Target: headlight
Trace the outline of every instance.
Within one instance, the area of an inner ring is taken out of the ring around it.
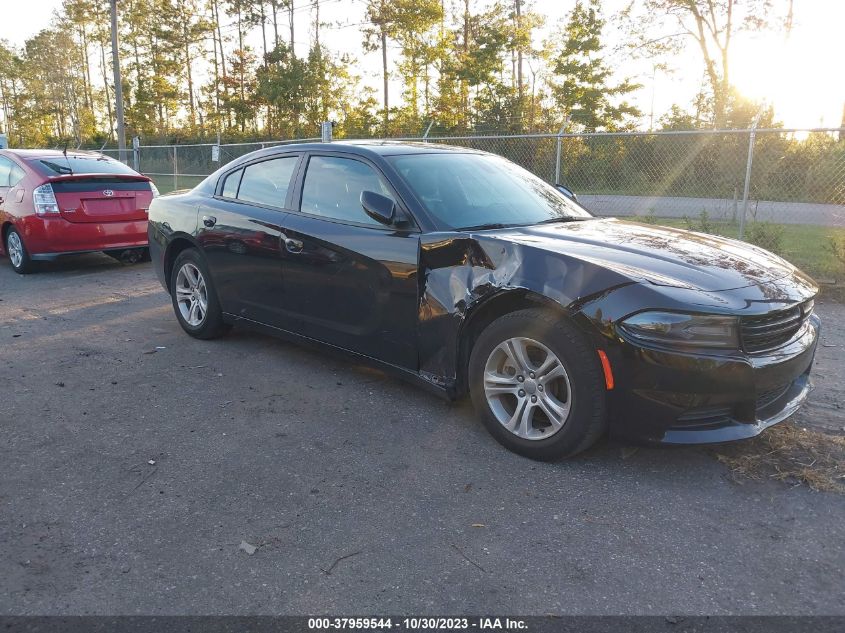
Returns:
[[[636,314],[622,321],[618,327],[633,338],[645,342],[671,346],[697,347],[727,349],[739,349],[739,330],[737,317],[709,315],[698,315],[650,311]]]

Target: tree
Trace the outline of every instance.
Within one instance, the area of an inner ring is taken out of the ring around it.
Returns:
[[[339,122],[337,133],[363,135],[421,133],[431,120],[434,132],[556,130],[567,115],[582,129],[615,129],[630,125],[636,110],[626,101],[635,85],[614,78],[603,44],[599,0],[573,0],[575,9],[541,51],[532,49],[533,32],[543,21],[526,0],[366,0],[365,49],[381,52],[382,102],[353,75],[354,60],[334,54],[324,43],[326,30],[348,27],[320,21],[320,14],[338,10],[335,3],[305,0],[120,0],[119,23],[126,117],[130,132],[151,140],[196,139],[218,132],[230,138],[313,135],[317,124],[329,117]],[[62,0],[47,29],[18,48],[0,44],[0,119],[15,144],[104,143],[114,136],[108,3],[98,0]],[[733,33],[761,21],[762,11],[772,0],[642,0],[624,14],[639,30],[639,54],[658,55],[680,45],[701,41],[706,61],[702,69],[703,85],[690,116],[676,109],[661,124],[675,128],[747,125],[760,106],[743,100],[730,86],[729,58]],[[311,10],[311,44],[302,58],[294,50],[294,17]],[[401,94],[392,95],[391,77],[402,81]],[[770,21],[789,28],[790,15]]]
[[[23,67],[23,61],[17,52],[5,40],[0,40],[0,105],[2,109],[5,126],[5,131],[11,141],[15,141],[23,147],[25,138],[29,137],[30,133],[25,127],[23,117],[21,116],[23,108],[21,94],[23,87],[21,79]]]
[[[93,114],[94,102],[90,67],[89,40],[92,27],[89,15],[95,14],[95,8],[91,0],[63,0],[63,11],[60,22],[69,31],[75,34],[78,39],[76,48],[79,53],[79,60],[82,70],[82,77],[84,84],[85,107]]]
[[[394,38],[399,43],[402,58],[398,68],[404,79],[407,104],[413,117],[419,117],[419,86],[425,72],[435,58],[436,44],[432,44],[432,30],[443,18],[443,8],[439,0],[397,0],[395,19],[393,26]],[[426,98],[426,110],[429,105]]]
[[[387,43],[389,35],[392,35],[393,26],[396,19],[396,8],[393,0],[368,0],[366,11],[367,19],[372,26],[363,29],[364,38],[363,45],[365,50],[374,51],[380,48],[382,57],[383,102],[383,118],[384,131],[386,135],[389,122],[389,85],[388,64]]]
[[[196,126],[197,106],[194,83],[194,63],[201,54],[195,53],[196,45],[202,43],[207,38],[213,36],[213,23],[203,17],[199,7],[199,0],[176,0],[175,5],[171,9],[173,32],[179,41],[182,58],[182,68],[185,74],[187,89],[187,93],[184,99],[187,103],[189,115],[189,124],[192,129]]]
[[[222,108],[234,117],[234,124],[241,133],[245,132],[247,128],[256,129],[256,111],[258,103],[256,96],[257,81],[252,71],[256,61],[256,57],[247,46],[234,50],[228,60],[229,66],[232,70],[232,75],[222,78],[222,84],[228,89],[221,101]]]
[[[600,16],[599,0],[578,0],[567,21],[563,25],[558,34],[551,39],[548,52],[553,75],[551,90],[557,106],[563,116],[589,131],[615,129],[628,123],[631,117],[640,116],[640,111],[623,98],[640,87],[627,79],[615,84],[611,84],[612,72],[603,57],[602,32],[604,21]]]
[[[768,17],[771,10],[772,0],[651,0],[644,0],[641,11],[637,12],[633,2],[624,14],[632,28],[635,39],[635,52],[653,57],[665,56],[681,49],[685,42],[693,42],[701,54],[713,101],[713,127],[724,128],[731,91],[731,58],[733,41],[737,32],[743,29],[759,30],[771,26]],[[785,27],[791,29],[791,3]]]
[[[294,137],[302,135],[302,116],[305,109],[305,97],[309,87],[308,83],[309,75],[306,62],[296,57],[291,49],[281,41],[268,55],[266,65],[257,69],[257,97],[270,108],[272,114],[270,118],[270,134]]]
[[[524,69],[526,56],[534,56],[532,49],[532,32],[543,24],[544,20],[542,16],[531,10],[527,10],[525,0],[513,0],[513,10],[511,14],[512,24],[512,30],[510,44],[512,68],[512,82],[516,89],[518,97],[516,104],[516,114],[521,125],[524,112],[526,83]],[[537,72],[529,67],[532,75],[532,90],[535,90],[534,81]],[[535,104],[532,98],[531,107],[533,108]]]
[[[236,21],[238,41],[238,46],[231,59],[235,62],[230,61],[230,66],[237,79],[237,83],[230,82],[230,85],[237,86],[239,100],[242,104],[246,102],[246,83],[247,71],[249,64],[254,58],[244,42],[245,30],[248,26],[248,14],[251,4],[251,0],[226,0],[227,5],[226,12],[230,17],[236,17]],[[245,120],[242,117],[239,124],[243,132]],[[241,116],[245,114],[242,109]]]
[[[482,13],[472,13],[470,0],[464,0],[462,10],[457,15],[458,20],[453,30],[442,35],[438,57],[438,96],[435,102],[434,118],[444,128],[453,131],[471,128],[474,118],[477,122],[485,116],[478,116],[478,108],[484,109],[498,103],[516,88],[505,85],[504,59],[511,46],[513,32],[508,12],[502,4],[497,3]]]

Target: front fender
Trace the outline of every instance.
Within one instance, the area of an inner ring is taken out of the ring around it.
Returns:
[[[420,280],[419,329],[420,375],[427,380],[452,392],[456,390],[457,379],[462,369],[460,349],[461,339],[474,315],[482,311],[489,301],[505,296],[522,298],[526,307],[541,301],[568,311],[581,300],[631,281],[620,274],[597,265],[522,244],[516,244],[498,239],[494,236],[455,232],[423,235],[420,247]]]

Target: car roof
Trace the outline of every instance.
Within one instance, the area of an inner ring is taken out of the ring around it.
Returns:
[[[3,152],[22,158],[29,159],[64,157],[64,153],[60,150],[38,149],[4,149]],[[72,157],[95,158],[110,158],[94,151],[89,152],[85,151],[68,150],[67,156]]]
[[[264,149],[265,153],[277,153],[281,151],[339,151],[364,156],[371,155],[386,156],[416,154],[463,153],[484,154],[484,152],[470,148],[447,145],[438,143],[389,141],[383,140],[340,140],[327,143],[316,142],[310,143],[298,143],[281,145]]]

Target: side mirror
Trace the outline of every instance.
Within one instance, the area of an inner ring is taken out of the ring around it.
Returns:
[[[385,196],[372,191],[364,191],[361,194],[360,200],[363,208],[367,215],[382,224],[391,225],[393,222],[395,214],[395,202],[391,199]]]
[[[577,201],[577,197],[575,193],[569,188],[562,184],[555,184],[555,188],[561,193],[572,200]]]

